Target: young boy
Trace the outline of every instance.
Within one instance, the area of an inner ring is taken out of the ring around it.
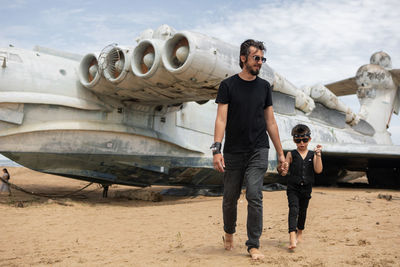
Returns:
[[[306,125],[298,124],[292,130],[291,134],[295,143],[296,143],[297,149],[288,152],[286,156],[286,163],[289,166],[289,176],[287,180],[287,195],[289,206],[289,213],[288,217],[290,241],[289,249],[293,249],[296,248],[296,244],[301,241],[305,223],[308,204],[311,197],[312,187],[314,180],[314,172],[318,174],[322,172],[323,169],[321,156],[322,145],[317,145],[313,152],[308,150],[308,145],[311,138],[311,131]],[[286,171],[282,171],[281,175],[285,176],[288,172]]]

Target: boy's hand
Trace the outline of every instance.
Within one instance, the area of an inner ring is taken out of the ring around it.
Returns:
[[[322,148],[323,147],[319,144],[315,147],[314,151],[317,156],[321,156]]]
[[[280,175],[282,176],[286,176],[288,172],[286,171],[282,171]]]

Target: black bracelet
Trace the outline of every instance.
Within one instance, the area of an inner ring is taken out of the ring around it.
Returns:
[[[210,149],[212,150],[213,155],[220,154],[221,154],[221,149],[222,145],[221,142],[215,142],[211,145]]]

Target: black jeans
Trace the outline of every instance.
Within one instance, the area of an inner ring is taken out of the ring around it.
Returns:
[[[312,187],[311,184],[305,185],[298,185],[288,184],[287,189],[287,195],[289,208],[288,221],[289,229],[289,233],[293,231],[303,230],[305,226],[306,215],[309,202],[311,198]]]
[[[237,202],[240,196],[242,186],[244,181],[246,187],[246,198],[248,202],[247,227],[247,231],[248,239],[246,243],[249,251],[252,248],[259,248],[259,239],[262,233],[263,221],[263,205],[262,201],[263,197],[262,190],[264,176],[268,167],[268,148],[261,148],[248,153],[243,153],[233,154],[225,153],[224,158],[226,166],[224,176],[223,216],[224,224],[224,231],[229,234],[233,234],[236,230],[237,210]]]

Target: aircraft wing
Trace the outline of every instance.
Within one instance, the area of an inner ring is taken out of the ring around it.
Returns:
[[[342,96],[347,95],[356,94],[358,87],[356,83],[356,78],[354,77],[332,83],[325,85],[328,89],[329,89],[337,96]]]
[[[342,96],[347,95],[356,94],[358,87],[356,83],[356,77],[351,77],[353,78],[350,78],[324,85],[329,89],[337,96]],[[394,69],[389,71],[392,75],[392,77],[395,83],[398,84],[400,83],[400,69]]]
[[[155,104],[174,104],[191,101],[205,101],[216,97],[219,84],[224,79],[241,71],[238,63],[239,53],[238,48],[230,44],[202,34],[186,31],[176,33],[166,40],[155,38],[149,38],[140,40],[136,47],[124,47],[113,45],[104,48],[98,57],[92,53],[85,56],[81,61],[78,72],[81,84],[93,92],[110,96],[125,101]],[[263,67],[265,72],[267,67]]]
[[[396,84],[398,84],[400,81],[400,69],[392,69],[394,70],[390,70],[391,75],[392,73],[392,78],[394,79]]]

